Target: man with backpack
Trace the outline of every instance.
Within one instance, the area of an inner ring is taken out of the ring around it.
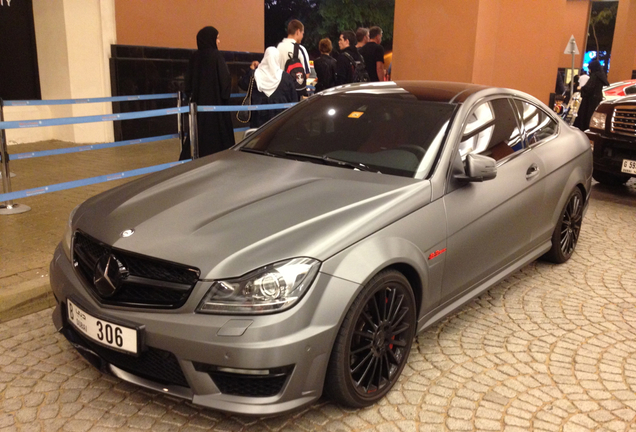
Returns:
[[[345,31],[340,34],[339,41],[340,54],[337,59],[336,78],[336,85],[359,82],[369,82],[369,76],[365,66],[364,60],[358,51],[356,47],[357,42],[355,33],[352,31]]]
[[[305,48],[300,44],[304,35],[304,25],[298,20],[294,19],[289,22],[287,30],[288,36],[279,43],[277,47],[279,54],[279,60],[281,69],[291,75],[294,79],[297,92],[302,96],[307,96],[306,83],[307,77],[311,72],[309,64],[309,57]]]

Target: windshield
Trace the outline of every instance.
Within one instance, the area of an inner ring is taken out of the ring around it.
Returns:
[[[268,155],[349,168],[424,179],[430,171],[438,153],[455,106],[447,103],[420,101],[410,94],[390,95],[346,94],[318,95],[281,115],[249,137],[242,143],[239,149]]]

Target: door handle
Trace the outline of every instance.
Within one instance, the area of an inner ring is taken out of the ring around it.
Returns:
[[[533,163],[527,170],[526,175],[526,179],[529,180],[535,177],[539,174],[540,171],[538,166],[537,165]]]

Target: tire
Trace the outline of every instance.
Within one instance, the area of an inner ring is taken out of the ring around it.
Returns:
[[[412,289],[407,279],[400,273],[394,270],[388,270],[380,273],[371,279],[356,298],[346,315],[335,341],[330,359],[325,382],[325,391],[333,400],[342,405],[354,408],[361,408],[374,404],[388,393],[397,381],[408,359],[416,328],[416,306]]]
[[[554,263],[563,263],[570,259],[573,253],[579,238],[583,215],[583,196],[579,188],[575,188],[569,197],[560,215],[559,219],[552,236],[552,248],[542,258]]]
[[[613,174],[605,172],[594,170],[593,173],[593,178],[600,183],[605,185],[612,186],[619,186],[624,184],[628,181],[630,177],[618,174]]]

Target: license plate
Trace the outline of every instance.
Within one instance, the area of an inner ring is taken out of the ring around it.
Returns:
[[[108,347],[136,354],[138,349],[138,337],[136,329],[123,326],[101,319],[97,318],[82,310],[70,300],[67,300],[67,310],[68,320],[73,324],[75,328],[94,341]]]
[[[636,161],[624,159],[623,162],[621,171],[625,173],[634,174],[636,174]]]

